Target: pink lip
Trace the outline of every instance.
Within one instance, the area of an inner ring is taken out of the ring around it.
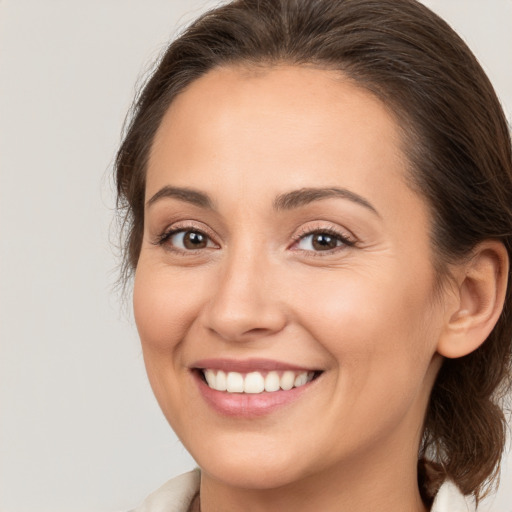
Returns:
[[[270,414],[277,410],[294,403],[316,383],[317,378],[302,386],[285,391],[265,392],[256,394],[238,393],[230,393],[211,389],[204,381],[200,371],[195,370],[191,372],[199,391],[205,402],[219,414],[225,416],[243,418],[254,418]],[[248,362],[244,362],[233,365],[233,361],[220,366],[219,360],[206,360],[197,363],[196,367],[237,371],[241,373],[256,369],[254,365],[254,359],[248,367]],[[269,361],[259,361],[264,364],[258,367],[259,371],[302,370],[304,369],[273,362],[273,367]],[[209,363],[203,367],[203,362]]]
[[[304,371],[316,371],[313,369],[304,367],[267,359],[255,359],[257,358],[243,360],[211,358],[213,359],[204,359],[194,362],[191,366],[191,368],[202,369],[207,369],[222,370],[226,372],[233,371],[233,372],[246,373],[253,371],[286,371],[286,370],[303,372]]]

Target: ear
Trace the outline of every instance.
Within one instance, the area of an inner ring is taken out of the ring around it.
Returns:
[[[509,269],[509,260],[507,251],[501,242],[492,240],[481,242],[472,252],[472,257],[456,266],[452,271],[456,281],[455,300],[451,304],[447,314],[437,348],[438,353],[447,358],[456,358],[464,356],[476,350],[487,338],[495,326],[502,311],[506,294]]]

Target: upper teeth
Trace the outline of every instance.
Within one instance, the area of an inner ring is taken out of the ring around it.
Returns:
[[[315,372],[305,372],[285,371],[280,374],[276,371],[271,371],[265,374],[256,371],[244,374],[236,372],[226,372],[218,370],[207,369],[203,371],[207,383],[209,387],[218,391],[226,391],[232,393],[254,393],[271,392],[281,390],[289,390],[293,388],[302,386],[312,380]]]

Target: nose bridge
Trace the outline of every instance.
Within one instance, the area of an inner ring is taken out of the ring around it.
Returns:
[[[206,326],[225,339],[236,341],[243,341],[258,335],[263,336],[276,332],[283,328],[286,321],[285,313],[277,298],[278,292],[275,281],[277,269],[262,244],[252,241],[241,241],[226,251],[226,255],[220,267],[216,282],[216,289],[212,290],[210,301],[206,308]]]

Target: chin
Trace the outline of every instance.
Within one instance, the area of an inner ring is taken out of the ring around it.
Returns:
[[[249,461],[227,461],[199,464],[200,469],[212,478],[222,482],[227,485],[244,489],[262,490],[267,489],[275,489],[283,487],[300,479],[298,472],[289,467],[284,468],[269,461],[268,463],[253,463]]]
[[[197,457],[193,449],[189,450],[202,471],[214,479],[223,482],[228,485],[246,489],[273,489],[285,486],[304,477],[304,469],[298,463],[299,458],[297,450],[284,450],[276,446],[272,447],[268,443],[263,447],[253,443],[247,442],[244,447],[236,448],[237,442],[230,442],[231,446],[221,443],[215,443],[211,440],[209,448],[197,447]]]

